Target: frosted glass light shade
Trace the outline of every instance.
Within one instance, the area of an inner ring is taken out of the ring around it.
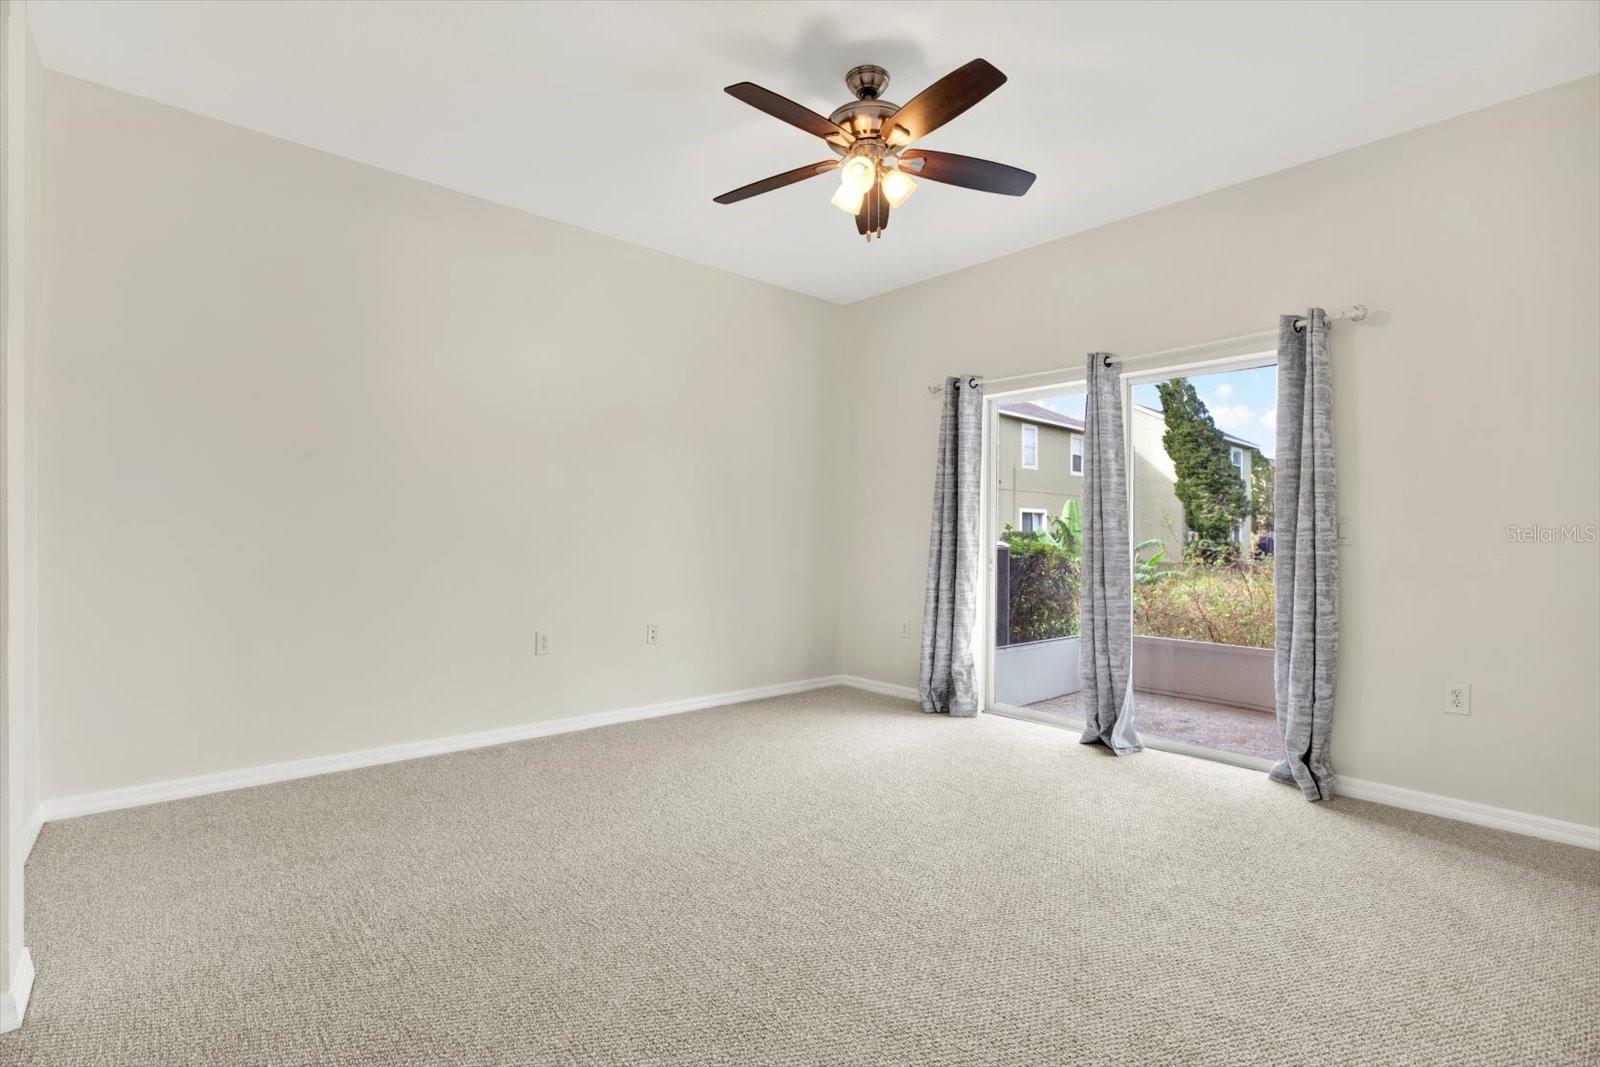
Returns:
[[[856,215],[859,211],[865,195],[865,190],[855,189],[842,183],[836,190],[831,199],[832,203],[852,216]]]
[[[898,208],[916,191],[916,184],[910,176],[899,170],[891,170],[886,173],[882,180],[882,188],[884,196],[892,208]]]

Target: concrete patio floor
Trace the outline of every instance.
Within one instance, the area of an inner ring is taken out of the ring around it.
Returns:
[[[1282,756],[1282,744],[1275,716],[1269,712],[1138,690],[1136,696],[1135,727],[1140,734],[1160,737],[1227,752],[1274,760]],[[1057,714],[1077,720],[1082,720],[1081,694],[1073,694],[1028,704],[1031,710]]]

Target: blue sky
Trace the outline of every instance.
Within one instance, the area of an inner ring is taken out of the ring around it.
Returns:
[[[1219,428],[1233,435],[1255,443],[1269,459],[1274,453],[1276,405],[1276,367],[1188,376]],[[1036,403],[1082,419],[1084,410],[1084,398],[1081,392],[1049,397]],[[1154,383],[1134,386],[1134,402],[1157,410],[1161,407]]]

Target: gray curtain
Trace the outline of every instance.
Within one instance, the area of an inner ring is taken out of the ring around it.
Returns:
[[[1306,312],[1304,329],[1296,329],[1297,316],[1281,317],[1278,349],[1274,524],[1276,607],[1276,712],[1286,755],[1269,773],[1273,779],[1297,784],[1309,801],[1330,798],[1335,784],[1329,754],[1338,645],[1337,607],[1338,593],[1337,529],[1332,421],[1332,392],[1324,310],[1315,307]]]
[[[1120,756],[1142,750],[1134,725],[1134,695],[1132,685],[1132,573],[1129,526],[1129,502],[1121,379],[1106,353],[1090,353],[1087,363],[1083,505],[1083,535],[1079,655],[1085,726],[1082,743],[1101,743]]]
[[[982,383],[974,378],[947,378],[938,441],[923,620],[919,693],[924,712],[945,712],[955,716],[975,716],[979,709],[973,650],[980,558],[980,470],[982,415]]]

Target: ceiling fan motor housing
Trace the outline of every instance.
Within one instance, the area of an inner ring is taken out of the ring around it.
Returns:
[[[888,72],[878,65],[858,65],[846,73],[844,82],[857,99],[838,108],[829,117],[831,121],[847,130],[857,139],[876,137],[883,123],[900,109],[899,105],[880,99],[889,82]],[[838,145],[832,146],[839,155],[845,155],[846,149]]]

